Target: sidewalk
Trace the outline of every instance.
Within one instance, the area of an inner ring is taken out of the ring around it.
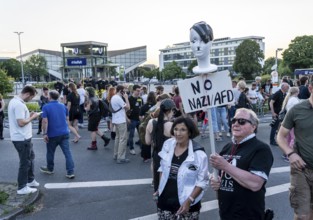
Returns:
[[[4,202],[0,204],[0,219],[3,220],[11,219],[16,216],[27,210],[31,209],[31,205],[35,203],[38,200],[40,193],[39,189],[37,192],[31,194],[25,195],[18,195],[17,192],[17,185],[13,183],[10,183],[0,182],[0,195],[1,199],[0,200],[5,200]],[[7,199],[3,198],[7,196],[8,196]]]

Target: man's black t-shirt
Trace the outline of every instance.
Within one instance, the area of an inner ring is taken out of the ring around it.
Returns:
[[[131,96],[129,97],[129,101],[131,113],[129,117],[129,119],[134,120],[135,120],[139,121],[139,117],[140,109],[143,104],[143,101],[141,97],[137,97]]]
[[[280,88],[278,91],[273,94],[272,99],[274,102],[273,106],[274,108],[274,112],[277,114],[279,114],[280,110],[281,112],[283,102],[285,97],[285,95],[281,90]]]
[[[229,175],[222,171],[220,171],[221,179],[221,185],[218,191],[218,200],[221,220],[263,220],[265,205],[265,183],[259,191],[254,192],[242,186]],[[273,163],[273,155],[268,145],[262,142],[255,137],[236,146],[232,143],[226,145],[220,153],[220,154],[234,166],[252,173],[257,174],[260,176],[268,177]]]

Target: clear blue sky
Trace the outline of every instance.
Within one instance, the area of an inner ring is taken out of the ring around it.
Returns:
[[[212,26],[215,38],[228,37],[240,37],[253,35],[265,37],[265,57],[275,56],[276,48],[287,48],[293,38],[303,35],[313,35],[313,15],[312,11],[313,5],[313,0],[236,0],[211,1],[207,0],[97,0],[55,0],[51,1],[39,0],[0,0],[0,57],[16,57],[19,53],[18,38],[14,31],[20,31],[25,32],[21,35],[22,49],[23,53],[38,49],[60,50],[60,43],[83,41],[96,41],[108,43],[109,50],[115,50],[147,45],[148,55],[148,63],[158,64],[159,50],[175,43],[189,41],[189,28],[196,22],[203,20]]]

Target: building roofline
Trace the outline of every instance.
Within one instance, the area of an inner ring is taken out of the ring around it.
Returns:
[[[137,47],[124,49],[120,50],[116,50],[108,51],[108,56],[109,58],[112,57],[116,56],[130,52],[141,49],[145,49],[147,48],[146,44],[145,46],[141,46]]]
[[[84,41],[82,42],[75,42],[65,43],[61,43],[61,47],[70,47],[68,48],[74,47],[87,45],[102,46],[107,47],[108,45],[109,44],[100,42],[92,41]]]
[[[212,41],[215,43],[219,42],[232,41],[236,40],[253,39],[260,39],[262,40],[266,38],[261,36],[256,36],[252,35],[251,36],[239,37],[232,38],[228,37],[221,38],[217,38]],[[158,50],[161,51],[162,51],[175,48],[175,46],[180,48],[186,47],[190,47],[189,42],[180,42],[182,43],[177,43],[173,44],[173,46],[167,48],[161,49]]]
[[[37,49],[32,51],[31,51],[24,54],[22,54],[22,58],[23,57],[36,53],[40,53],[38,54],[43,53],[57,56],[61,56],[61,52],[60,51],[56,51],[43,49]],[[16,59],[20,59],[21,56],[17,56]]]

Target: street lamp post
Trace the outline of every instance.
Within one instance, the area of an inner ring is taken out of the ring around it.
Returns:
[[[25,85],[24,72],[23,68],[22,53],[21,46],[20,35],[24,32],[13,32],[16,33],[18,35],[19,43],[20,57],[21,68],[22,76],[22,83],[24,87]]]
[[[282,51],[284,49],[282,48],[277,48],[276,51],[275,64],[275,70],[277,73],[277,55],[278,51]]]

